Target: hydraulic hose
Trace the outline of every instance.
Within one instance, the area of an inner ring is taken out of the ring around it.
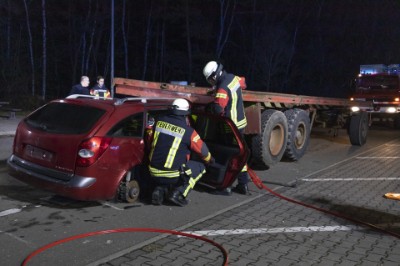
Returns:
[[[228,253],[223,247],[223,246],[209,239],[202,236],[171,230],[152,228],[118,228],[120,229],[103,230],[76,235],[53,242],[42,247],[29,254],[24,260],[21,265],[26,266],[27,264],[32,258],[41,253],[60,244],[83,238],[91,237],[92,236],[116,233],[133,232],[148,232],[178,235],[201,240],[207,242],[216,247],[223,253],[223,266],[228,266]],[[371,228],[375,230],[395,237],[400,238],[400,234],[379,227],[375,225],[338,213],[301,202],[296,200],[282,195],[265,186],[257,175],[252,169],[248,168],[249,175],[253,183],[260,189],[264,189],[273,195],[284,200],[331,215]]]
[[[182,236],[201,240],[207,242],[216,247],[223,253],[223,266],[228,266],[228,254],[226,250],[219,244],[205,237],[188,233],[171,230],[152,228],[120,228],[118,229],[105,230],[99,231],[86,233],[73,236],[56,241],[46,245],[36,250],[28,255],[24,260],[21,265],[26,266],[27,264],[32,258],[41,253],[60,244],[83,238],[99,235],[118,233],[131,232],[149,232],[167,234],[178,235]]]
[[[348,220],[354,223],[369,227],[377,231],[383,232],[383,233],[391,235],[395,237],[400,238],[400,234],[384,229],[370,223],[365,222],[345,215],[340,213],[335,212],[321,208],[308,204],[301,202],[291,198],[286,197],[274,191],[263,184],[261,180],[257,175],[252,169],[248,168],[248,172],[251,179],[254,184],[260,189],[264,189],[275,196],[290,202],[309,208],[325,213],[344,219]]]

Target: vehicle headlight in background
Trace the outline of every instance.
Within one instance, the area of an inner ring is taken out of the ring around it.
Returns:
[[[387,110],[388,113],[396,113],[397,110],[396,107],[388,107]]]
[[[357,106],[353,106],[352,108],[351,106],[351,111],[353,112],[357,112],[360,111],[360,108]]]

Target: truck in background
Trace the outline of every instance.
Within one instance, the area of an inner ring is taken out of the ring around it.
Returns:
[[[395,129],[400,129],[400,64],[393,64],[389,65],[379,64],[374,64],[370,65],[360,65],[360,72],[354,83],[354,91],[349,100],[363,102],[370,102],[371,106],[358,106],[359,110],[366,111],[369,115],[369,125],[378,120],[388,122],[392,124]]]
[[[368,108],[371,103],[363,101],[359,102],[346,99],[322,97],[244,90],[243,97],[248,125],[245,129],[245,139],[251,151],[251,162],[267,169],[278,162],[284,157],[291,161],[297,161],[304,155],[309,143],[310,134],[312,127],[321,127],[335,130],[346,128],[352,145],[362,145],[366,143],[368,128],[368,116],[366,112],[362,111],[359,107]],[[114,78],[113,83],[117,94],[145,97],[186,98],[196,107],[196,103],[213,103],[214,97],[210,88],[189,86],[175,84],[152,82],[122,78]],[[352,107],[359,108],[353,112]]]

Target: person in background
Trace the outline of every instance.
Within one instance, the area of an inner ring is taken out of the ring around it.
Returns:
[[[110,92],[105,86],[104,81],[104,77],[102,76],[98,76],[97,79],[97,83],[90,91],[90,95],[94,95],[95,96],[107,98],[110,97]]]
[[[90,95],[90,93],[88,87],[90,82],[88,76],[82,76],[80,80],[80,83],[73,86],[69,93],[69,95],[77,94],[86,95]]]
[[[188,194],[205,172],[205,164],[209,164],[215,162],[208,148],[194,129],[188,124],[187,117],[190,113],[190,108],[187,100],[178,98],[173,102],[171,112],[156,119],[153,129],[149,158],[149,171],[156,185],[152,195],[152,204],[157,205],[162,204],[167,194],[171,202],[179,206],[184,206],[188,204],[187,199]],[[197,154],[202,160],[202,162],[190,159],[191,152]]]
[[[228,117],[234,122],[242,135],[247,124],[242,95],[242,89],[246,88],[245,78],[234,75],[225,71],[222,64],[215,61],[209,61],[203,69],[203,74],[210,85],[212,85],[214,90],[216,90],[214,101],[212,105],[212,111],[217,114]],[[238,183],[234,189],[232,190],[238,193],[246,195],[249,195],[248,184],[249,178],[247,170],[247,163],[242,170],[238,177]]]

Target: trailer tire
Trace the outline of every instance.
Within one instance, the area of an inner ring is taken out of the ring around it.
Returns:
[[[256,135],[252,139],[252,150],[253,162],[257,164],[262,165],[268,168],[273,165],[279,162],[282,158],[284,154],[286,146],[287,140],[287,134],[288,130],[287,119],[283,112],[271,109],[269,109],[264,111],[261,115],[261,133]]]
[[[366,143],[368,128],[369,127],[368,122],[368,114],[365,112],[361,112],[359,113],[351,116],[348,130],[349,134],[350,142],[353,145],[361,146],[365,144]]]
[[[286,149],[284,154],[285,158],[292,161],[296,161],[300,159],[304,155],[307,148],[309,144],[310,134],[311,129],[309,116],[307,112],[301,109],[290,109],[284,112],[287,119],[288,125],[288,135]]]

